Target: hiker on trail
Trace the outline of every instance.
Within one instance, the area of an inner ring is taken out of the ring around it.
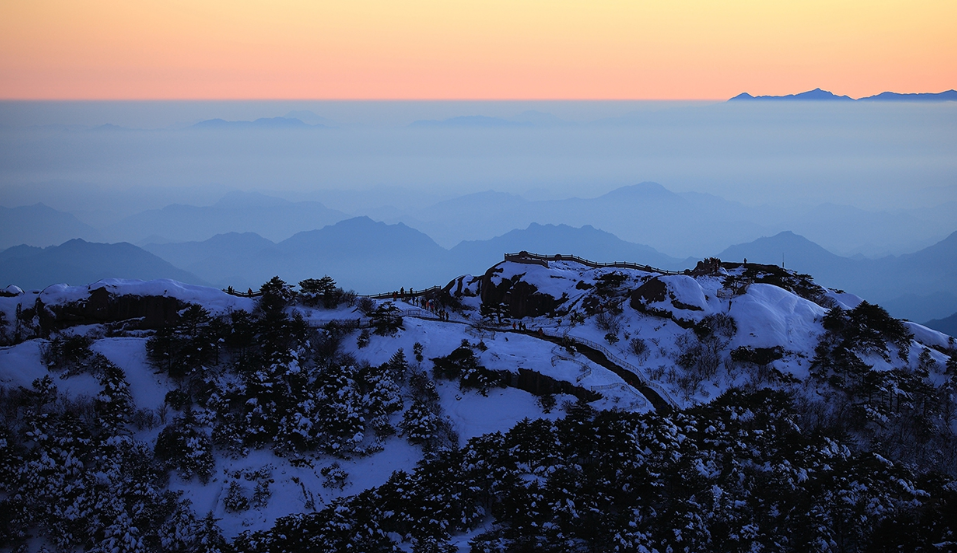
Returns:
[[[394,291],[392,295],[393,297],[393,301],[396,301],[398,298],[398,293]]]
[[[516,330],[516,326],[517,326],[515,322],[513,320],[512,325],[513,330]]]
[[[538,330],[538,333],[539,335],[544,337],[545,335],[543,328],[540,327]]]
[[[405,291],[404,287],[401,287],[400,290],[400,297],[404,299],[405,297]]]

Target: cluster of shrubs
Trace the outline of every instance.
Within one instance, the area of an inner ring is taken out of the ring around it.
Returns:
[[[575,396],[579,401],[590,402],[601,398],[600,394],[564,381],[557,380],[534,370],[519,368],[514,372],[506,370],[492,370],[481,365],[473,349],[483,349],[485,344],[481,343],[474,346],[464,339],[460,346],[446,356],[432,359],[434,378],[457,381],[461,390],[474,390],[486,396],[491,388],[498,387],[512,387],[526,391],[540,398],[540,403],[546,411],[555,406],[555,394],[563,394]]]
[[[950,472],[957,462],[957,439],[953,430],[957,417],[957,372],[947,368],[956,362],[952,351],[949,362],[943,365],[935,360],[928,349],[921,345],[917,369],[910,369],[911,336],[902,322],[891,317],[879,306],[863,302],[852,310],[833,307],[823,320],[825,332],[816,349],[810,373],[813,380],[826,386],[826,403],[816,408],[827,413],[808,416],[811,427],[821,424],[821,419],[839,421],[846,432],[858,434],[861,440],[881,443],[890,457]],[[880,358],[883,367],[875,368],[872,363],[875,357]]]
[[[326,551],[398,551],[400,539],[417,552],[454,550],[449,541],[453,535],[473,531],[469,549],[474,552],[540,551],[848,551],[929,550],[957,539],[957,495],[953,483],[936,475],[916,472],[868,451],[856,453],[832,436],[804,432],[794,423],[797,416],[793,401],[785,393],[765,391],[756,393],[730,392],[708,405],[666,415],[613,411],[595,412],[581,405],[559,421],[525,420],[506,433],[494,433],[470,440],[464,448],[447,450],[425,461],[413,473],[397,472],[383,486],[337,502],[317,512],[284,517],[269,531],[244,534],[234,544],[238,551],[291,551],[315,547]]]
[[[163,463],[149,443],[133,438],[130,427],[138,421],[153,420],[135,411],[124,371],[90,348],[90,340],[76,336],[54,338],[44,350],[44,359],[52,373],[64,379],[88,374],[97,380],[100,390],[94,397],[68,397],[61,393],[50,375],[34,381],[30,388],[0,390],[0,549],[23,551],[39,537],[56,550],[125,551],[223,551],[229,548],[212,516],[198,517],[188,502],[166,488],[167,476]]]

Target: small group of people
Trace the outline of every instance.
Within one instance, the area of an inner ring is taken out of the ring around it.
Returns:
[[[517,322],[513,321],[512,324],[513,330],[527,331],[527,327],[523,321],[519,321]]]
[[[423,303],[419,296],[415,295],[414,289],[410,288],[407,294],[403,286],[399,291],[394,291],[392,294],[393,301],[403,300],[412,305],[425,307],[426,304],[431,303],[427,301]]]
[[[403,286],[399,291],[394,291],[392,294],[393,300],[396,301],[400,299],[405,300],[406,299],[406,292]],[[414,303],[417,298],[416,297],[413,289],[411,287],[408,293],[408,299]]]

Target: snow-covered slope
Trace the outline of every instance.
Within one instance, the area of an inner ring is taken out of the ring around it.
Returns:
[[[900,327],[855,297],[820,288],[805,278],[769,266],[703,265],[692,274],[662,274],[634,269],[588,266],[572,261],[531,259],[497,264],[484,275],[458,277],[440,291],[393,301],[363,299],[329,309],[278,281],[264,285],[262,298],[239,297],[216,290],[166,281],[102,281],[83,287],[53,286],[35,293],[10,289],[0,297],[3,346],[0,350],[0,387],[8,394],[35,388],[46,375],[68,402],[91,401],[95,411],[115,400],[109,375],[120,374],[130,405],[117,436],[145,445],[171,474],[167,489],[181,494],[198,519],[210,512],[225,538],[270,529],[283,516],[320,510],[342,498],[385,484],[396,470],[410,472],[440,450],[465,446],[470,439],[510,429],[523,419],[557,419],[584,402],[594,409],[646,413],[704,405],[732,389],[776,389],[828,407],[860,391],[832,383],[842,372],[827,360],[847,352],[887,378],[918,374],[933,387],[947,386],[955,349],[953,339],[912,322]],[[860,350],[848,340],[852,328],[862,329]],[[878,417],[887,416],[881,403],[863,415]],[[41,446],[25,438],[21,446],[31,451]],[[878,391],[893,405],[895,391]]]

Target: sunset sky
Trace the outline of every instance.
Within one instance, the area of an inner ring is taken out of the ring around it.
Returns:
[[[957,87],[957,3],[953,0],[671,0],[667,1],[551,0],[360,0],[340,1],[274,0],[266,3],[243,0],[0,0],[0,99],[723,99],[745,91],[755,94],[786,94],[818,87],[857,97],[888,90],[900,92],[939,91]]]

